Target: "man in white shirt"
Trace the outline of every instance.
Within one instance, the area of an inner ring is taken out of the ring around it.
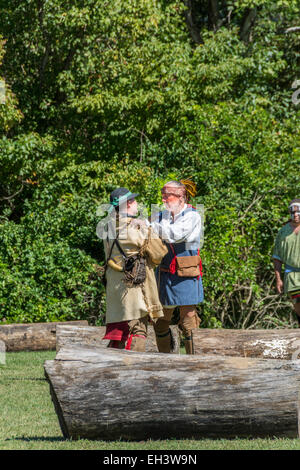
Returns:
[[[198,327],[200,322],[196,306],[203,301],[202,268],[200,255],[201,225],[201,217],[195,208],[188,203],[188,193],[185,185],[176,181],[171,181],[162,188],[162,199],[166,210],[157,214],[151,224],[154,230],[164,241],[168,248],[168,253],[163,259],[157,273],[157,280],[160,298],[163,307],[164,317],[157,320],[154,326],[159,352],[170,352],[172,348],[171,332],[169,328],[174,310],[179,306],[180,316],[179,326],[182,330],[187,354],[193,354],[192,329]]]

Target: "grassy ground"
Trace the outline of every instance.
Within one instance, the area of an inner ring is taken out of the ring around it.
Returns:
[[[115,450],[300,450],[300,439],[259,439],[247,440],[243,439],[227,440],[169,440],[155,441],[151,440],[138,442],[112,442],[81,440],[76,441],[68,440],[63,438],[51,400],[48,383],[44,380],[43,361],[55,358],[55,351],[34,352],[6,353],[6,364],[0,366],[0,450]]]

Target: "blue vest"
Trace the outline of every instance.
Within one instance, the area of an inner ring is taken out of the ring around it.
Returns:
[[[156,276],[160,298],[160,300],[163,306],[167,306],[176,305],[180,306],[187,305],[196,305],[203,302],[204,298],[202,279],[201,276],[197,277],[180,277],[175,274],[162,271],[158,268],[156,272]],[[171,244],[167,243],[168,252],[162,260],[161,267],[168,269],[174,256],[178,257],[183,256],[191,256],[198,255],[198,246],[193,249],[187,249],[185,242]],[[188,211],[197,210],[190,206],[182,214],[182,215]],[[162,212],[159,216],[160,223],[162,219]]]

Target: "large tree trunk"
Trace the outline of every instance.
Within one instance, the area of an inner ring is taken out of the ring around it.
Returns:
[[[194,329],[193,334],[194,350],[197,355],[209,354],[272,359],[297,359],[300,354],[300,329],[256,330],[240,330],[218,329]]]
[[[50,385],[51,394],[63,434],[67,438],[79,438],[112,440],[127,439],[199,438],[204,437],[222,438],[241,437],[263,437],[270,436],[297,437],[297,411],[300,371],[300,361],[292,361],[209,356],[195,356],[142,353],[91,347],[81,347],[74,344],[60,349],[55,360],[45,362],[45,375]]]
[[[184,11],[187,26],[190,32],[192,39],[198,44],[203,43],[199,28],[198,29],[196,25],[193,18],[193,9],[192,0],[184,0],[184,1],[186,8],[185,13]]]
[[[107,347],[109,341],[101,339],[104,337],[106,329],[104,326],[97,327],[87,326],[80,326],[58,325],[56,332],[56,349],[57,353],[62,347],[75,344],[82,346],[88,346]],[[146,343],[146,352],[158,352],[155,334],[152,325],[148,325],[148,335]],[[173,349],[172,353],[178,354],[180,350],[180,341],[178,329],[176,325],[170,327],[173,339]]]
[[[59,325],[89,325],[86,320],[80,321],[58,322],[41,323],[19,324],[0,325],[0,340],[4,341],[6,347],[6,351],[21,351],[52,350],[56,350],[56,327]]]
[[[240,30],[240,39],[245,42],[248,42],[250,38],[251,30],[252,29],[256,19],[257,15],[257,8],[255,7],[253,8],[247,8],[245,12],[242,20],[242,24]]]

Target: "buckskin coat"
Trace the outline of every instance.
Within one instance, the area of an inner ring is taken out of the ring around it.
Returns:
[[[126,285],[124,273],[116,270],[108,266],[106,274],[107,281],[106,292],[106,324],[124,321],[135,320],[149,315],[152,319],[158,318],[163,316],[162,308],[159,297],[154,271],[154,267],[160,264],[161,261],[168,251],[166,247],[149,226],[139,224],[138,220],[130,217],[122,217],[119,224],[120,232],[119,242],[125,253],[128,256],[137,254],[141,249],[147,261],[146,268],[146,279],[141,285],[131,286]],[[124,267],[123,257],[115,243],[112,251],[111,258],[118,267]],[[113,240],[104,241],[105,254],[107,259]]]

